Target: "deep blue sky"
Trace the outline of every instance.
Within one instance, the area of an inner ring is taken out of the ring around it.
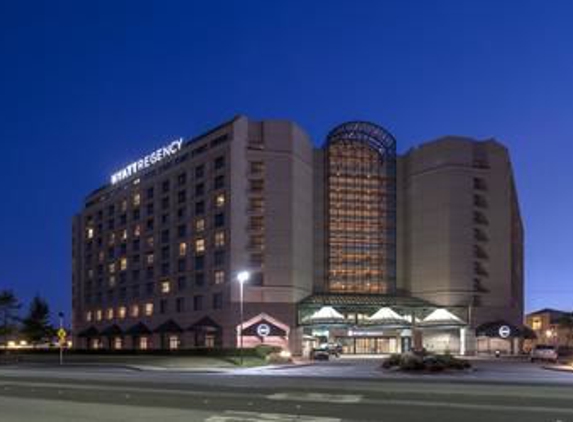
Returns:
[[[509,146],[512,154],[526,230],[527,309],[549,306],[573,309],[573,11],[573,1],[346,1],[171,1],[23,2],[0,0],[0,118],[2,202],[0,208],[0,288],[11,287],[26,301],[36,292],[46,296],[55,309],[70,309],[70,217],[79,209],[85,194],[107,181],[110,172],[177,136],[192,136],[241,112],[253,118],[282,118],[296,120],[319,144],[331,127],[348,119],[368,119],[387,127],[397,137],[400,150],[444,134],[459,134],[482,138],[494,136]]]

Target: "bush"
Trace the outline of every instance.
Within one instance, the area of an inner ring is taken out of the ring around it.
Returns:
[[[399,366],[401,358],[401,354],[393,354],[383,361],[382,366],[384,369],[388,369]]]
[[[288,364],[292,363],[292,358],[289,356],[282,356],[280,352],[270,352],[266,357],[266,362],[269,364]]]
[[[401,370],[409,371],[412,370],[420,370],[424,369],[424,362],[422,357],[412,352],[408,352],[401,355],[399,366]]]
[[[280,347],[267,345],[259,345],[255,347],[255,355],[260,358],[264,359],[272,353],[276,353],[278,354],[282,350]]]

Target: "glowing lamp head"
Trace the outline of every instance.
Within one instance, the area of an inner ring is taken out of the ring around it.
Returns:
[[[239,282],[239,283],[243,284],[247,281],[248,281],[250,277],[250,273],[247,271],[242,271],[238,273],[237,278]]]

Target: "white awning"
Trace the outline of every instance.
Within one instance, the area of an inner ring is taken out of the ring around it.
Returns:
[[[431,313],[425,318],[423,320],[419,325],[426,326],[464,326],[467,324],[457,316],[445,309],[441,308],[435,310]]]
[[[340,313],[330,306],[324,306],[308,318],[308,322],[313,323],[328,323],[345,322],[345,317]]]
[[[402,326],[407,325],[408,321],[402,316],[397,313],[389,307],[381,307],[376,313],[366,319],[371,324],[391,326],[390,325],[397,326],[395,325]]]

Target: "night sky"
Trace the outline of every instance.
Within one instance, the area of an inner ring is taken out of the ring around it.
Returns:
[[[389,129],[397,138],[399,151],[442,135],[457,134],[480,138],[494,137],[510,147],[526,230],[526,305],[529,310],[547,306],[573,309],[573,24],[573,1],[333,1],[158,1],[24,2],[0,0],[0,139],[2,148],[0,226],[0,288],[12,288],[26,303],[36,292],[48,298],[53,310],[69,311],[71,283],[71,219],[88,193],[108,181],[110,173],[177,137],[196,135],[240,113],[255,119],[278,118],[296,120],[319,145],[331,127],[350,119],[370,120]]]

